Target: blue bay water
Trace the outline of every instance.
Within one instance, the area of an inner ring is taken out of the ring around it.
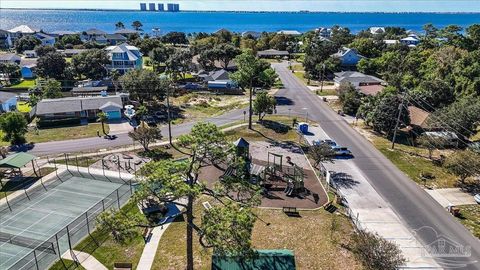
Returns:
[[[0,29],[9,29],[19,25],[25,24],[40,28],[46,31],[63,30],[82,31],[91,28],[96,28],[110,32],[115,31],[115,22],[122,21],[128,28],[135,19],[143,23],[143,29],[148,32],[157,27],[164,33],[171,31],[196,32],[213,32],[221,28],[225,28],[237,32],[250,30],[259,31],[296,30],[303,32],[319,27],[330,27],[334,25],[338,25],[349,28],[354,32],[373,26],[397,26],[412,30],[420,31],[425,23],[432,23],[438,27],[444,27],[451,24],[455,24],[464,27],[480,22],[480,13],[338,13],[332,12],[310,13],[246,13],[224,12],[182,12],[172,13],[162,12],[118,11],[105,10],[101,11],[79,10],[22,10],[0,9]]]

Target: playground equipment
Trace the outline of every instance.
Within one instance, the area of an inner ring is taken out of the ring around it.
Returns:
[[[303,192],[304,190],[304,173],[302,168],[290,161],[289,157],[286,158],[292,166],[283,166],[283,155],[268,152],[267,166],[263,173],[263,182],[265,186],[274,185],[278,187],[280,184],[285,186],[284,192],[285,192],[287,196],[294,196]]]
[[[253,163],[249,151],[249,144],[244,138],[240,138],[234,142],[236,158],[242,157],[246,162],[245,174],[251,183],[263,185],[262,186],[267,190],[274,188],[282,188],[287,196],[295,196],[300,194],[305,191],[304,184],[304,173],[303,169],[292,162],[290,157],[286,156],[288,166],[283,166],[283,155],[268,152],[267,165],[265,166]],[[236,168],[229,166],[221,177],[220,179],[237,174]]]

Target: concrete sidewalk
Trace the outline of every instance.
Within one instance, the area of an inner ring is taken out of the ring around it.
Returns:
[[[95,257],[90,254],[75,250],[72,250],[81,266],[87,270],[108,270],[108,268],[98,261]],[[75,261],[72,257],[71,250],[67,250],[62,256],[62,258],[70,260]]]
[[[172,222],[173,222],[174,218],[169,218],[163,226],[155,227],[152,231],[150,237],[149,235],[149,240],[146,244],[143,251],[136,270],[150,270],[153,264],[154,259],[158,248],[159,242],[163,234]],[[172,216],[179,213],[183,209],[179,209],[175,204],[170,204],[168,208],[167,216]],[[182,200],[179,202],[185,204],[187,200]]]
[[[428,189],[424,190],[437,201],[442,207],[446,207],[449,205],[468,205],[477,204],[477,203],[472,195],[462,191],[460,188],[444,188],[442,189],[436,189],[430,190]]]
[[[406,266],[409,269],[441,269],[432,258],[427,255],[427,251],[415,237],[415,232],[411,232],[408,228],[400,219],[390,206],[375,190],[360,170],[356,166],[351,159],[335,159],[333,163],[323,163],[326,170],[331,172],[330,182],[335,186],[339,194],[346,200],[352,220],[358,229],[377,233],[384,238],[398,244],[407,261]],[[322,127],[314,126],[309,127],[310,134],[304,136],[310,144],[315,140],[332,139],[323,131]]]

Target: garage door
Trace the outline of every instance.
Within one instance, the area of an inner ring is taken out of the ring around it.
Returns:
[[[108,115],[108,119],[113,120],[121,119],[121,112],[119,111],[107,111],[106,114]]]

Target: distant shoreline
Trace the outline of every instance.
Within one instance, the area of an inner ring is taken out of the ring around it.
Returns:
[[[317,14],[321,13],[326,14],[330,13],[333,14],[480,14],[480,12],[432,12],[428,11],[410,12],[387,12],[365,11],[357,11],[353,12],[341,11],[251,11],[219,10],[182,10],[177,12],[161,11],[144,11],[137,9],[100,9],[78,8],[11,8],[0,8],[0,10],[26,10],[33,11],[37,10],[46,11],[78,11],[117,12],[130,12],[159,13],[268,13],[266,14],[275,13],[282,13],[305,14],[310,14],[308,13]]]

